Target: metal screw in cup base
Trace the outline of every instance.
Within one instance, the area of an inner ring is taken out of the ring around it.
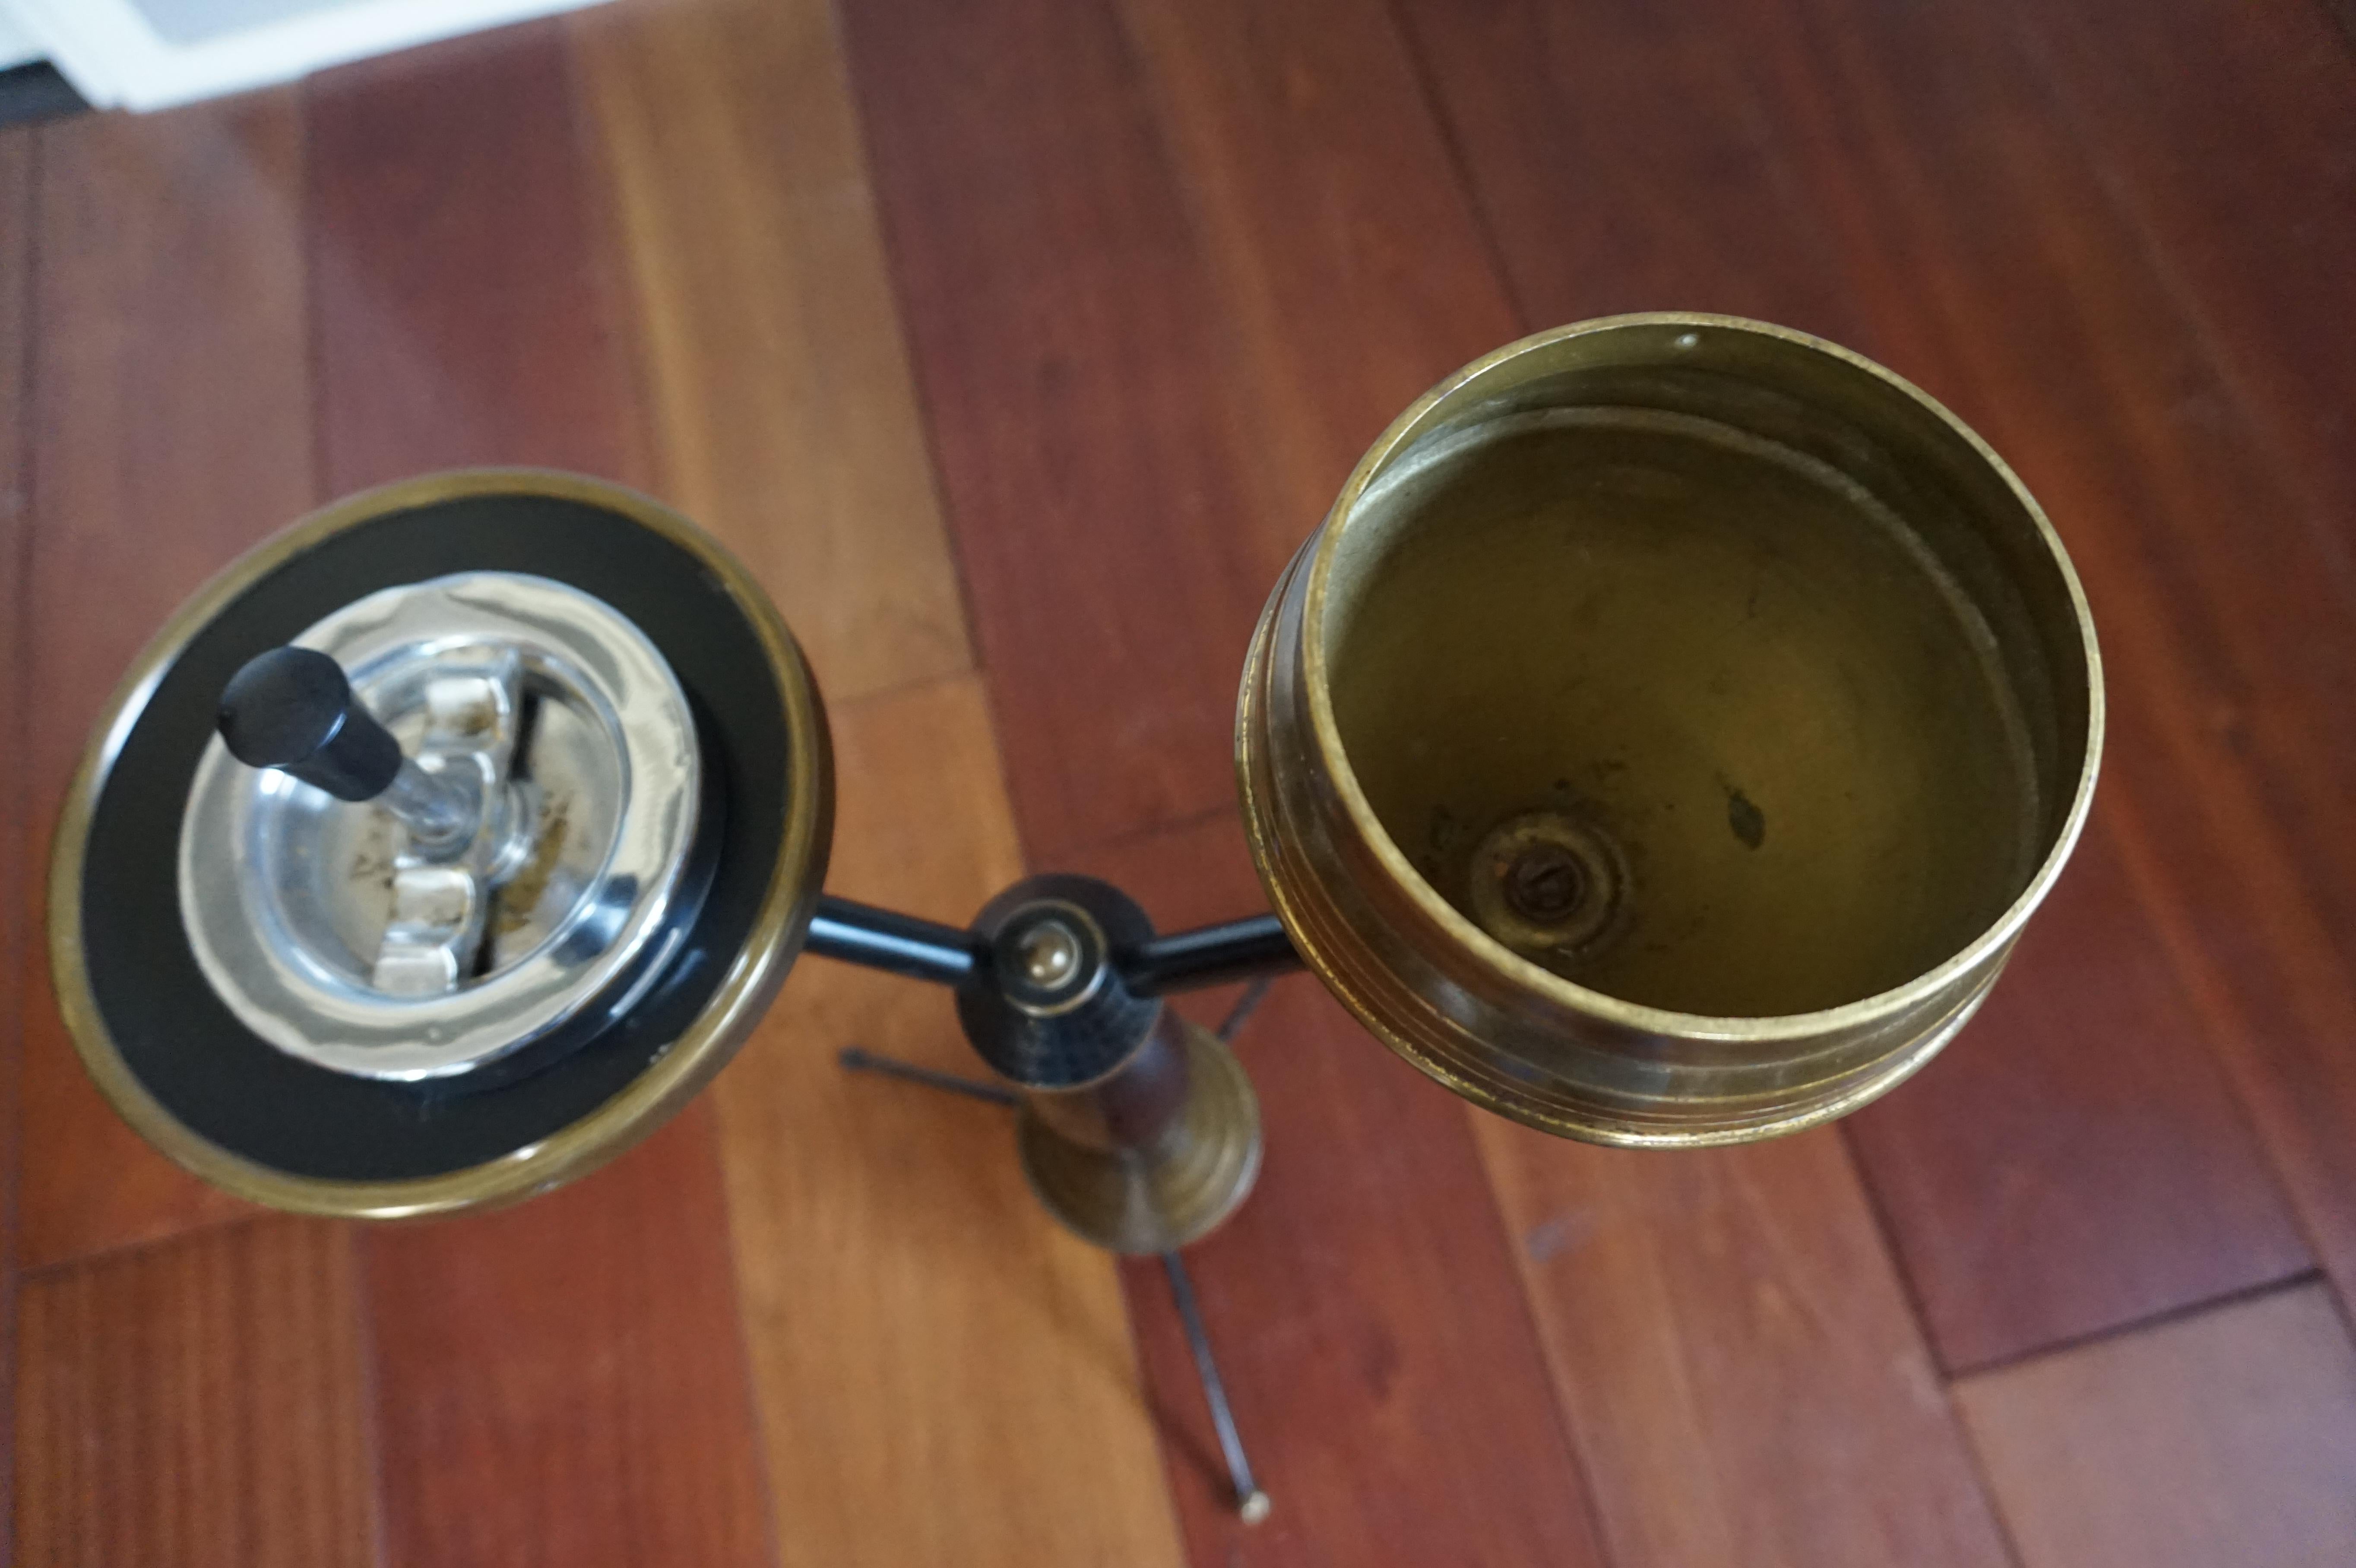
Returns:
[[[1595,823],[1564,811],[1541,809],[1516,816],[1494,827],[1473,849],[1468,871],[1471,911],[1477,923],[1508,947],[1541,962],[1568,963],[1592,957],[1610,946],[1627,926],[1632,882],[1625,859],[1617,843]]]

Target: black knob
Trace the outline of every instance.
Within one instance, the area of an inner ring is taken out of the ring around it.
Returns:
[[[230,754],[250,766],[279,768],[345,801],[369,801],[388,789],[404,762],[398,741],[355,699],[343,670],[333,657],[311,649],[283,645],[256,656],[232,676],[222,695],[218,727]]]

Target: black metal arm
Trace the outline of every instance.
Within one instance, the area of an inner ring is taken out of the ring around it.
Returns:
[[[809,930],[806,952],[954,987],[973,976],[980,961],[980,944],[969,931],[822,894]]]
[[[825,894],[812,921],[806,951],[819,955],[955,987],[973,976],[982,960],[980,938],[965,930]],[[1260,915],[1155,937],[1112,958],[1121,979],[1134,996],[1156,996],[1297,969],[1301,964],[1280,921],[1273,915]]]
[[[1302,964],[1279,918],[1270,913],[1160,935],[1126,953],[1115,953],[1114,965],[1130,991],[1139,996],[1155,996],[1299,969]]]

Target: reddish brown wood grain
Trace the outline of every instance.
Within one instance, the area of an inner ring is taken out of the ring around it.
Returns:
[[[2297,1568],[2356,1559],[2356,1349],[2327,1288],[2313,1285],[2238,1302],[2133,1334],[2069,1349],[1958,1383],[1956,1393],[2025,1568]]]
[[[563,35],[554,23],[532,23],[348,67],[316,77],[305,90],[312,171],[307,191],[320,363],[319,443],[325,475],[337,495],[438,467],[536,464],[642,484],[646,471],[644,420],[626,395],[632,375],[616,241],[599,223],[605,198],[591,187]]]
[[[11,670],[23,670],[29,657],[24,560],[29,539],[29,485],[26,464],[30,405],[34,144],[30,132],[0,133],[0,645]],[[0,827],[0,1344],[15,1343],[18,1245],[19,1140],[18,1083],[22,1055],[22,978],[27,908],[27,847],[15,827]],[[20,678],[0,678],[0,735],[16,754],[25,754],[25,690]],[[0,1520],[13,1520],[15,1439],[12,1423],[0,1432]],[[25,804],[23,771],[11,767],[0,780],[0,824],[22,824]],[[14,1356],[0,1355],[0,1403],[15,1405]]]
[[[50,834],[63,793],[103,703],[139,650],[183,599],[242,549],[288,523],[313,505],[301,210],[302,135],[293,94],[275,91],[145,117],[92,116],[53,123],[37,132],[30,538],[26,563],[25,690],[36,692],[19,766],[27,808],[11,827],[24,836],[29,930],[39,930]],[[22,1259],[34,1266],[237,1215],[242,1206],[180,1172],[135,1136],[93,1090],[75,1056],[48,987],[46,943],[26,945]]]
[[[776,601],[833,704],[972,667],[960,593],[882,251],[844,65],[826,0],[631,0],[583,12],[567,25],[631,277],[664,495],[729,545]]]
[[[2180,0],[2153,5],[2071,0],[2064,4],[2015,5],[2029,60],[2041,69],[2071,125],[2101,159],[2107,192],[2149,248],[2182,320],[2201,338],[2304,505],[2298,514],[2342,584],[2356,581],[2356,551],[2344,521],[2356,508],[2356,366],[2312,328],[2356,314],[2356,101],[2351,41],[2319,5],[2291,0],[2248,4]]]
[[[1265,1525],[1245,1528],[1235,1518],[1194,1372],[1158,1264],[1136,1262],[1125,1269],[1142,1357],[1164,1422],[1172,1486],[1195,1563],[1602,1563],[1585,1483],[1561,1421],[1505,1234],[1461,1105],[1367,1038],[1311,978],[1280,980],[1237,1042],[1261,1100],[1268,1149],[1258,1189],[1234,1220],[1187,1255],[1250,1459],[1275,1508]],[[1147,836],[1084,856],[1076,868],[1116,880],[1169,929],[1254,909],[1258,895],[1236,821],[1224,816],[1189,828]],[[1215,1023],[1217,1008],[1189,1005],[1193,1016]]]
[[[1671,1151],[1602,1149],[1559,1140],[1489,1117],[1476,1118],[1480,1140],[1527,1277],[1558,1390],[1590,1472],[1614,1568],[1735,1568],[1741,1564],[1997,1566],[2007,1562],[1999,1528],[1838,1134],[1825,1128],[1753,1147]]]
[[[2158,697],[2169,738],[2199,785],[2146,808],[2136,864],[2164,906],[2188,985],[2233,1048],[2228,1059],[2344,1300],[2356,1287],[2356,1079],[2342,1044],[2356,1023],[2356,853],[2340,822],[2356,744],[2344,718],[2356,688],[2356,652],[2340,631],[2356,604],[2356,561],[2345,519],[2356,494],[2350,367],[2308,323],[2343,318],[2356,303],[2348,255],[2356,240],[2356,165],[2346,153],[2356,124],[2356,52],[2315,7],[2185,4],[2132,12],[2090,1],[2050,8],[2017,6],[2028,57],[2104,165],[2104,193],[2154,252],[2158,281],[2101,319],[2107,333],[2146,333],[2136,315],[2164,302],[2201,345],[2201,376],[2160,381],[2128,455],[2163,496],[2164,536],[2139,541],[2139,563],[2173,580],[2164,613],[2193,648],[2174,652]],[[2201,853],[2179,850],[2187,817],[2207,818]]]
[[[766,1563],[768,1528],[712,1116],[700,1108],[581,1187],[498,1215],[369,1236],[365,1253],[389,1542],[397,1563]],[[536,24],[326,74],[307,89],[321,441],[328,488],[337,491],[459,463],[540,463],[634,479],[644,466],[641,411],[627,359],[614,338],[613,242],[588,179],[561,29]]]
[[[1196,814],[1224,796],[1232,693],[1271,552],[1255,530],[1242,461],[1226,441],[1213,306],[1178,180],[1119,17],[1104,4],[1032,0],[982,9],[890,0],[844,8],[841,15],[892,266],[983,664],[991,672],[1019,828],[1033,856]]]
[[[131,1568],[166,1563],[194,1568],[370,1568],[380,1561],[350,1232],[338,1225],[270,1217],[48,1269],[26,1282],[18,1341],[16,1543],[27,1563]]]
[[[2311,1266],[2307,1250],[2274,1186],[2251,1175],[2265,1164],[2209,1035],[2129,875],[2106,804],[2099,806],[2069,871],[2016,951],[2003,981],[1968,1030],[1922,1074],[1849,1123],[1945,1365],[1955,1370],[2151,1317],[2218,1292],[2221,1283],[2281,1279]],[[2094,1259],[2104,1266],[2065,1266],[2069,1259]],[[2021,1267],[2023,1253],[2052,1264]]]
[[[1847,341],[1856,336],[1855,313],[1841,286],[1837,231],[1826,223],[1799,175],[1808,145],[1772,114],[1758,29],[1735,25],[1736,5],[1665,8],[1633,0],[1561,5],[1522,0],[1467,6],[1439,0],[1405,0],[1400,23],[1421,64],[1529,330],[1631,310],[1690,309],[1761,316]]]
[[[390,1563],[403,1564],[769,1563],[772,1554],[711,1109],[701,1102],[614,1168],[502,1213],[368,1232],[364,1258]]]
[[[1516,322],[1440,131],[1425,108],[1417,66],[1381,7],[1360,0],[1307,0],[1274,6],[1227,2],[1178,6],[1130,3],[1119,6],[1175,165],[1213,299],[1203,330],[1221,349],[1221,401],[1230,444],[1254,485],[1251,517],[1227,521],[1227,532],[1255,531],[1267,577],[1244,591],[1257,601],[1327,507],[1367,444],[1433,382],[1517,334]]]
[[[2261,878],[2230,923],[2314,920],[2275,849],[2261,865],[2245,849],[2258,816],[2258,775],[2227,758],[2203,711],[2254,728],[2257,706],[2304,709],[2309,740],[2281,731],[2293,775],[2319,779],[2335,748],[2313,697],[2340,656],[2260,676],[2242,651],[2266,636],[2313,643],[2332,593],[2288,494],[2250,465],[2249,428],[2057,102],[2035,83],[2007,20],[1968,6],[1890,7],[1858,0],[1790,14],[1731,4],[1699,12],[1581,7],[1576,25],[1534,6],[1496,6],[1477,29],[1434,5],[1412,12],[1522,299],[1541,318],[1626,302],[1658,249],[1677,254],[1663,282],[1820,330],[1881,356],[1979,423],[2047,502],[2084,571],[2104,637],[2115,709],[2105,793],[2120,854],[2131,869],[2200,845],[2205,887]],[[2026,955],[2026,994],[2001,1003],[2037,1013],[2038,1029],[1974,1027],[1927,1085],[1905,1091],[1860,1147],[1890,1208],[1944,1354],[1967,1359],[2014,1354],[2086,1328],[2259,1283],[2293,1265],[2270,1171],[2216,1094],[2209,1051],[2248,1036],[2185,971],[2191,949],[2228,933],[2184,930],[2190,886],[2165,890],[2137,872],[2072,942],[2112,975],[2138,976],[2132,1022],[2069,1009]],[[2019,1200],[2022,1182],[2040,1187],[2045,1208],[2087,1222],[2015,1229],[2003,1251],[2007,1283],[1979,1278],[1987,1227]],[[1944,1081],[1966,1104],[2043,1107],[1991,1123],[1970,1149],[1930,1096]],[[2051,1125],[2104,1124],[2107,1160],[2063,1156]],[[2294,1035],[2309,1040],[2340,1006],[2334,982],[2292,988],[2310,1011]],[[1665,60],[1707,92],[1659,91],[1630,61]],[[1550,202],[1570,157],[1605,202]],[[2185,1183],[2128,1177],[2190,1167],[2202,1172],[2201,1201],[2184,1211]],[[2050,1026],[2066,1015],[2100,1036],[2062,1052]],[[1568,242],[1568,229],[1660,237]],[[2045,921],[2082,919],[2065,901]]]

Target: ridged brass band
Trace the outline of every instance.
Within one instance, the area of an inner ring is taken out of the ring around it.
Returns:
[[[1019,1113],[1017,1134],[1022,1168],[1034,1194],[1060,1222],[1089,1243],[1130,1256],[1164,1253],[1193,1243],[1225,1221],[1248,1196],[1258,1172],[1263,1149],[1257,1094],[1231,1050],[1198,1024],[1181,1023],[1189,1074],[1185,1104],[1160,1137],[1145,1148],[1100,1148],[1065,1135],[1031,1102]]]
[[[2003,462],[1953,415],[1900,378],[1839,347],[1784,328],[1717,315],[1655,315],[1600,319],[1539,334],[1476,361],[1413,404],[1360,460],[1326,518],[1278,582],[1252,640],[1237,703],[1237,766],[1248,840],[1269,894],[1306,963],[1374,1035],[1418,1068],[1475,1104],[1552,1134],[1620,1146],[1700,1146],[1746,1141],[1802,1129],[1853,1111],[1917,1071],[1966,1022],[1994,984],[2019,933],[2066,861],[2090,807],[2104,727],[2099,659],[2083,592],[2049,522]],[[2072,758],[2067,810],[2057,836],[2018,900],[1959,954],[1903,985],[1844,1007],[1780,1017],[1710,1018],[1629,1003],[1580,986],[1513,954],[1430,888],[1382,827],[1345,759],[1334,720],[1320,618],[1337,540],[1366,487],[1417,436],[1474,407],[1540,364],[1558,369],[1586,336],[1630,328],[1754,333],[1833,361],[1826,373],[1878,379],[1874,396],[1909,401],[1959,439],[2030,519],[2062,579],[2083,657],[2087,710],[2083,756]]]
[[[254,1202],[293,1211],[346,1218],[392,1219],[446,1213],[513,1202],[587,1173],[651,1133],[725,1064],[766,1009],[804,940],[821,889],[831,833],[832,766],[822,705],[800,651],[769,600],[743,567],[699,528],[649,498],[616,485],[573,475],[532,469],[479,469],[429,475],[355,495],[316,512],[234,560],[185,604],[139,656],[108,702],[69,791],[52,846],[48,925],[53,977],[61,1012],[86,1070],[113,1107],[153,1146],[203,1179]],[[309,1179],[268,1168],[223,1148],[187,1126],[150,1095],[123,1061],[100,1015],[83,960],[80,893],[91,817],[115,757],[157,683],[198,631],[256,581],[332,535],[385,514],[469,496],[522,494],[577,501],[625,515],[701,560],[756,631],[782,699],[792,780],[781,849],[751,935],[708,1005],[666,1054],[594,1112],[534,1145],[470,1168],[412,1180],[371,1182]]]

